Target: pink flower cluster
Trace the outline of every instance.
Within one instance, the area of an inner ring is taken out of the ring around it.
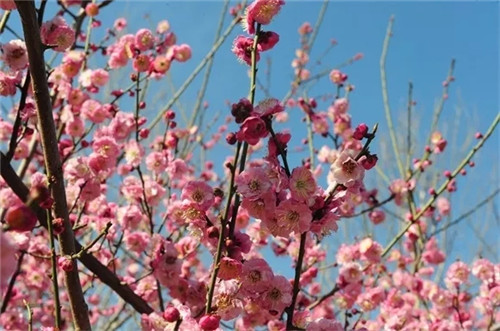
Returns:
[[[333,99],[298,97],[300,82],[311,78],[308,42],[313,29],[308,22],[299,27],[300,45],[292,64],[295,75],[290,98],[283,102],[269,96],[254,105],[254,95],[230,105],[230,113],[213,132],[197,124],[184,128],[174,107],[161,113],[161,126],[147,127],[152,114],[158,111],[142,93],[148,85],[165,77],[174,62],[186,62],[193,56],[190,45],[178,43],[168,21],[160,21],[156,29],[143,29],[127,34],[127,20],[118,18],[106,32],[95,34],[76,33],[62,17],[77,7],[91,22],[90,29],[100,29],[98,18],[104,10],[100,3],[63,0],[65,8],[41,26],[42,40],[47,47],[61,53],[47,75],[68,206],[70,228],[61,217],[49,217],[55,236],[72,231],[85,250],[128,295],[155,311],[124,323],[146,330],[222,330],[228,323],[236,330],[284,330],[297,328],[305,330],[460,330],[487,329],[500,321],[500,266],[483,258],[446,263],[447,253],[438,242],[434,228],[452,214],[452,199],[439,195],[434,188],[420,191],[415,176],[390,181],[386,202],[380,201],[378,190],[365,187],[365,175],[376,165],[378,158],[367,147],[376,134],[365,123],[354,124],[350,112],[348,75],[340,70],[331,71],[329,77],[337,91]],[[14,96],[20,90],[22,109],[16,104],[5,118],[0,118],[0,142],[10,148],[11,137],[15,136],[11,165],[31,161],[21,172],[28,188],[25,202],[0,178],[0,204],[4,222],[0,238],[0,295],[8,294],[7,310],[0,315],[0,323],[5,330],[26,330],[31,322],[36,329],[55,330],[53,280],[58,281],[64,330],[71,328],[72,317],[63,273],[77,270],[75,258],[56,247],[53,266],[48,232],[32,208],[36,207],[54,216],[58,203],[51,195],[52,178],[46,178],[33,90],[21,90],[29,66],[26,45],[19,39],[1,44],[0,96]],[[232,48],[238,59],[250,65],[280,40],[277,33],[260,29],[271,23],[285,3],[281,0],[255,0],[246,8],[242,23],[250,36],[237,36]],[[337,246],[325,246],[326,236],[338,231],[350,218],[363,213],[373,225],[394,222],[394,214],[379,207],[387,202],[402,210],[401,225],[408,230],[401,234],[401,246],[385,250],[376,234],[348,234]],[[102,289],[103,280],[77,263],[93,329],[104,329],[108,321],[136,311]],[[303,142],[311,151],[298,165],[289,166],[293,143],[291,130],[276,128],[297,110],[311,131]],[[237,153],[223,161],[224,169],[205,156],[225,140]],[[408,208],[409,195],[425,191],[433,199],[426,210]],[[448,143],[439,132],[433,134],[424,155],[443,153]],[[130,82],[112,90],[113,75],[120,70],[129,74]],[[423,171],[433,164],[427,157],[413,161],[414,171]],[[282,260],[291,263],[296,277],[279,275]],[[457,190],[453,173],[445,171],[448,192]],[[15,10],[13,1],[0,1],[1,9]],[[200,103],[200,113],[209,113],[210,103]],[[86,52],[73,47],[75,42],[87,44]],[[31,321],[27,320],[26,305],[31,306]],[[242,6],[238,5],[230,10],[235,17]],[[58,277],[52,279],[52,267],[57,267]],[[15,273],[14,287],[8,284]],[[13,125],[18,116],[22,125]],[[203,123],[199,116],[192,123]],[[95,35],[103,37],[95,44]]]

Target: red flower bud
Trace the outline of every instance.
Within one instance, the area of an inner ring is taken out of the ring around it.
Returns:
[[[35,227],[37,221],[37,217],[30,208],[24,205],[9,208],[5,217],[5,220],[9,226],[11,230],[19,232],[30,231]]]

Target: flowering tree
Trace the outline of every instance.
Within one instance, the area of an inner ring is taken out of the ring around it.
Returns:
[[[265,327],[270,330],[494,329],[500,321],[500,266],[481,257],[469,265],[459,260],[451,264],[442,283],[432,278],[436,268],[445,262],[446,254],[438,246],[435,234],[448,228],[431,226],[450,213],[450,202],[441,194],[456,191],[456,177],[474,164],[473,157],[493,133],[500,119],[498,114],[484,134],[476,133],[477,143],[451,171],[445,171],[442,183],[430,186],[421,178],[448,143],[436,129],[440,108],[422,155],[403,166],[393,127],[385,82],[385,58],[392,29],[391,18],[380,63],[386,116],[400,177],[391,181],[386,199],[364,184],[365,172],[372,172],[379,158],[372,151],[379,125],[360,123],[349,115],[349,99],[354,87],[340,68],[312,74],[308,57],[324,14],[325,4],[314,28],[306,22],[299,29],[301,45],[293,62],[294,78],[289,93],[281,100],[272,96],[258,97],[258,72],[261,56],[279,46],[279,32],[268,30],[284,4],[284,0],[256,0],[248,5],[244,2],[228,10],[233,20],[224,32],[220,28],[211,51],[166,104],[152,106],[145,102],[150,84],[166,79],[169,69],[191,59],[191,46],[179,43],[167,20],[159,23],[155,32],[145,28],[125,34],[126,20],[118,19],[99,41],[92,32],[101,27],[100,15],[113,1],[58,1],[54,17],[45,17],[47,2],[1,0],[0,7],[4,10],[0,30],[6,29],[8,21],[20,18],[23,35],[1,44],[0,95],[17,100],[8,117],[0,120],[1,158],[0,205],[2,213],[0,290],[2,295],[0,322],[6,330],[114,329],[125,328],[152,330],[250,330]],[[244,28],[234,41],[232,51],[250,77],[248,96],[231,102],[224,121],[212,135],[203,120],[203,97],[215,53],[233,29],[239,29]],[[345,243],[331,251],[324,243],[325,238],[335,235],[342,221],[365,214],[375,226],[384,226],[387,216],[382,207],[393,203],[406,212],[398,234],[385,245],[360,232],[354,244]],[[302,110],[309,156],[296,165],[289,158],[291,131],[278,129],[278,124],[287,120],[289,108]],[[178,124],[177,100],[205,67],[207,73],[192,114],[184,127]],[[327,75],[337,92],[323,112],[319,101],[309,96],[303,85]],[[294,271],[292,280],[277,273],[265,252],[268,247],[275,256],[291,255]],[[198,156],[218,145],[230,146],[232,153],[220,167]],[[108,92],[111,74],[126,71],[130,84]],[[320,281],[320,275],[333,269],[337,271],[333,285]],[[453,63],[444,83],[443,102],[453,78]],[[323,263],[334,254],[336,263],[327,267]],[[426,197],[417,197],[416,189],[429,191]],[[410,85],[409,114],[413,103]],[[472,287],[470,273],[479,284]],[[320,148],[313,140],[323,137]],[[408,135],[408,158],[412,138]],[[361,59],[358,54],[348,62]]]

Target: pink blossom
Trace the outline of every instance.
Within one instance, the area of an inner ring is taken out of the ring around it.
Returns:
[[[90,79],[93,85],[98,86],[104,86],[108,83],[109,79],[109,72],[103,69],[96,69],[91,72],[91,74]]]
[[[12,40],[2,45],[1,46],[1,54],[2,52],[1,58],[11,69],[16,70],[21,70],[27,67],[28,63],[28,56],[25,43],[21,40],[17,39],[18,40]]]
[[[277,221],[280,226],[285,228],[292,232],[298,233],[302,233],[309,230],[311,224],[312,218],[312,214],[308,206],[301,202],[296,201],[292,199],[288,199],[281,202],[276,209],[276,215]]]
[[[175,247],[173,243],[166,241],[162,239],[161,243],[154,253],[153,260],[151,263],[151,265],[154,270],[154,274],[163,286],[171,286],[175,285],[178,281],[181,271],[182,261],[178,259],[178,252]]]
[[[81,107],[81,113],[83,117],[88,119],[92,121],[93,123],[98,124],[103,122],[107,118],[109,118],[109,114],[103,106],[97,101],[93,99],[89,99],[84,101]]]
[[[271,157],[276,157],[280,152],[281,149],[281,151],[285,151],[287,147],[287,145],[291,139],[291,134],[287,132],[279,132],[275,134],[275,139],[269,139],[268,142],[268,148],[269,154],[267,154]],[[278,113],[281,114],[287,114],[285,113]],[[281,148],[279,149],[278,150],[278,146]]]
[[[464,263],[460,261],[452,263],[448,269],[445,279],[445,283],[450,290],[454,289],[461,285],[465,284],[468,280],[468,278],[470,271],[469,267]]]
[[[258,117],[250,116],[244,121],[236,135],[238,141],[244,141],[251,145],[256,145],[260,140],[262,138],[266,137],[269,133],[267,129],[264,121]]]
[[[409,184],[402,179],[395,179],[391,184],[389,188],[389,189],[394,195],[395,202],[397,205],[401,205],[405,196],[409,189]]]
[[[451,209],[451,205],[448,199],[444,197],[439,197],[436,202],[437,208],[440,215],[445,216],[449,215]]]
[[[135,47],[141,51],[145,51],[150,49],[154,46],[155,40],[155,39],[152,33],[149,29],[139,29],[135,35],[134,44]]]
[[[422,255],[423,260],[431,264],[439,264],[445,261],[445,255],[441,250],[440,251],[435,238],[436,237],[432,237],[425,245],[425,249]]]
[[[242,201],[242,207],[247,210],[249,215],[252,217],[263,220],[274,216],[276,205],[276,195],[273,191],[268,191],[263,193],[257,198],[253,199],[244,197]]]
[[[381,224],[385,219],[386,218],[385,213],[384,211],[378,209],[371,211],[368,215],[368,216],[371,222],[375,225]]]
[[[180,44],[182,45],[175,46],[172,48],[174,53],[174,59],[180,62],[185,62],[189,60],[191,58],[192,54],[191,48],[189,45],[185,44]]]
[[[327,119],[327,114],[324,112],[317,112],[311,116],[313,132],[314,132],[323,136],[327,135],[329,131],[329,125]]]
[[[243,20],[244,27],[246,31],[250,34],[255,34],[255,23],[258,23],[264,25],[270,24],[271,20],[280,12],[281,6],[286,3],[282,0],[256,0],[248,6],[245,12],[245,16]]]
[[[139,254],[140,254],[145,251],[150,241],[151,236],[147,233],[142,231],[135,231],[133,232],[127,233],[124,237],[124,241],[127,248],[128,249]]]
[[[344,83],[347,79],[347,75],[339,70],[337,69],[335,69],[331,71],[330,76],[330,80],[335,84],[340,85]]]
[[[242,266],[241,262],[237,261],[237,260],[226,257],[223,257],[220,262],[220,268],[218,273],[218,277],[221,279],[226,280],[238,278],[241,274],[242,270]]]
[[[262,100],[258,105],[254,107],[252,114],[254,116],[258,116],[262,117],[271,115],[279,113],[284,111],[284,107],[283,106],[279,100],[274,98],[267,98],[269,99]]]
[[[238,175],[235,180],[237,187],[238,192],[245,198],[252,200],[255,200],[259,198],[270,190],[272,186],[271,182],[267,175],[266,171],[260,167],[250,167]]]
[[[169,69],[171,64],[171,61],[167,59],[167,57],[162,55],[158,55],[153,61],[152,63],[154,70],[158,73],[162,74],[166,73]]]
[[[203,181],[190,181],[183,187],[182,192],[181,198],[186,199],[196,204],[200,209],[205,211],[209,209],[213,205],[214,201],[214,196],[212,187],[211,187]]]
[[[262,32],[259,34],[258,45],[260,46],[260,50],[262,51],[266,51],[272,49],[279,41],[279,36],[277,33],[270,31],[265,31],[267,32]]]
[[[93,151],[98,154],[101,155],[114,164],[120,153],[120,148],[115,139],[111,137],[107,136],[103,136],[98,138],[94,140],[92,147]]]
[[[353,283],[357,282],[361,279],[362,275],[362,271],[361,267],[358,263],[354,262],[350,262],[344,265],[343,265],[339,271],[339,279],[341,283]]]
[[[119,18],[115,20],[114,25],[114,29],[119,32],[120,31],[121,31],[127,26],[127,22],[125,18]]]
[[[15,95],[16,91],[16,84],[19,84],[21,81],[21,75],[17,74],[18,75],[8,75],[3,72],[4,71],[0,71],[0,95],[5,96],[11,96]]]
[[[139,166],[142,161],[142,157],[144,156],[144,147],[138,143],[137,142],[136,140],[130,140],[130,141],[126,143],[124,147],[125,153],[125,159],[130,166],[134,167],[134,168]]]
[[[151,62],[151,60],[149,56],[145,54],[140,54],[136,56],[133,62],[133,67],[135,71],[140,72],[145,72],[149,70]]]
[[[493,277],[495,273],[495,266],[489,261],[485,259],[479,259],[475,261],[474,260],[471,271],[473,275],[483,281],[487,281]]]
[[[241,36],[237,36],[233,43],[232,51],[237,57],[239,61],[244,62],[248,65],[252,65],[252,59],[253,39],[251,38],[240,35]],[[256,54],[256,62],[260,61],[260,55],[259,53],[260,47],[257,47]]]
[[[64,19],[60,16],[56,16],[53,20],[43,23],[40,30],[42,42],[47,45],[52,46],[55,51],[62,52],[71,46],[72,46],[75,41],[75,32],[69,27]]]
[[[108,127],[110,131],[110,135],[114,137],[118,141],[126,139],[135,129],[135,121],[133,113],[127,113],[120,111],[118,111],[110,122]]]
[[[274,277],[273,273],[271,269],[265,260],[256,258],[248,260],[243,264],[241,279],[241,288],[248,293],[261,293],[267,290],[271,286],[271,282]]]
[[[157,24],[157,28],[156,31],[158,34],[162,34],[166,32],[170,29],[170,25],[168,21],[166,20],[162,20]]]
[[[289,281],[285,277],[281,276],[274,276],[274,278],[272,279],[270,287],[260,296],[258,300],[263,308],[271,311],[278,314],[282,312],[284,308],[291,304],[292,298],[292,287]]]
[[[336,256],[336,262],[342,265],[350,262],[352,262],[360,258],[360,254],[357,245],[351,245],[341,244],[341,245],[338,250]]]
[[[371,263],[377,263],[381,261],[381,256],[383,249],[381,245],[370,238],[365,238],[359,243],[359,247],[360,253],[362,258],[370,262]]]
[[[133,229],[137,228],[143,219],[143,215],[141,209],[136,205],[126,205],[118,209],[117,216],[118,221],[123,228]]]
[[[165,170],[167,166],[167,158],[165,154],[161,152],[151,152],[146,158],[146,163],[147,169],[157,174],[162,173],[160,172],[166,171]]]
[[[61,256],[57,258],[59,259],[58,260],[57,262],[59,269],[60,267],[63,271],[68,272],[72,271],[74,268],[74,262],[72,258],[71,257]]]
[[[305,22],[299,27],[298,32],[300,35],[304,35],[309,34],[313,32],[313,29],[310,23],[309,22]]]
[[[342,151],[331,167],[331,173],[334,181],[335,180],[337,184],[340,184],[349,187],[353,186],[357,181],[361,181],[364,176],[364,169],[359,165],[357,161],[352,158],[346,151]]]
[[[307,202],[311,198],[312,198],[317,189],[316,182],[310,170],[305,167],[299,167],[294,169],[293,169],[290,180],[289,185],[292,198],[298,201]]]

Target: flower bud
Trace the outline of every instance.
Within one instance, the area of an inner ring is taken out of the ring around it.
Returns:
[[[164,319],[168,322],[173,323],[171,322],[175,322],[180,318],[180,314],[178,309],[172,306],[166,308],[163,314]]]
[[[202,330],[208,331],[212,331],[217,329],[219,326],[220,321],[220,317],[216,315],[205,315],[200,319],[199,324]]]
[[[21,205],[15,207],[9,208],[5,217],[5,220],[9,226],[11,230],[19,232],[30,231],[35,227],[37,221],[37,217],[30,208],[25,205]]]

